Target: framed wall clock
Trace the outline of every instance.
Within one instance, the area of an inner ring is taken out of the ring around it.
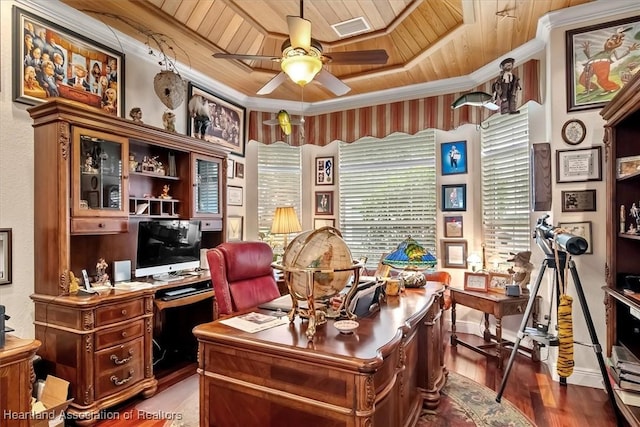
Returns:
[[[586,134],[586,126],[581,120],[577,119],[570,119],[563,125],[561,133],[564,141],[568,144],[573,145],[577,145],[581,143],[585,138]]]

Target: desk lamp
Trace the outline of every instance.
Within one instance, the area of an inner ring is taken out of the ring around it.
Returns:
[[[296,233],[301,231],[301,226],[293,206],[283,206],[281,207],[277,207],[275,212],[273,221],[270,232],[273,234],[284,234],[284,240],[283,247],[286,251],[287,245],[287,236],[292,233]]]
[[[391,266],[392,268],[405,270],[402,275],[403,282],[407,285],[417,287],[421,286],[425,284],[425,279],[423,274],[418,270],[423,270],[429,268],[433,268],[437,263],[437,259],[427,250],[416,241],[410,237],[401,242],[396,249],[388,255],[382,260],[382,264]]]

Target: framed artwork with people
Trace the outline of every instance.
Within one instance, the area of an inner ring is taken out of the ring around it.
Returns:
[[[634,74],[634,69],[640,60],[640,48],[636,36],[640,31],[640,16],[627,18],[575,29],[566,32],[566,47],[567,97],[567,111],[573,111],[597,108],[601,108],[608,103],[631,78]]]
[[[188,86],[187,125],[187,135],[206,141],[215,143],[230,149],[232,153],[244,157],[245,147],[245,134],[246,112],[245,108],[215,95],[209,91],[190,82]]]
[[[466,141],[457,141],[453,142],[441,143],[441,171],[442,175],[446,175],[463,174],[467,173],[467,146]]]
[[[65,98],[98,108],[111,115],[124,117],[124,55],[110,48],[26,11],[13,6],[13,97],[15,101],[31,105],[35,105],[54,97]]]
[[[442,185],[442,199],[441,201],[442,211],[466,211],[466,184],[456,184],[454,185]]]
[[[315,192],[315,214],[320,215],[333,215],[333,191],[326,192]]]

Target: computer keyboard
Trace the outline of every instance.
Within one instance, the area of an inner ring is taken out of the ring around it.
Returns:
[[[180,295],[182,294],[191,292],[196,290],[196,288],[192,287],[185,287],[187,288],[183,288],[172,290],[165,292],[166,297],[167,296],[173,296]]]

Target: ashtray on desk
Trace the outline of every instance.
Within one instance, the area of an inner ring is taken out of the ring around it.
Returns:
[[[340,333],[345,334],[350,334],[352,333],[358,328],[359,324],[357,321],[351,320],[342,320],[334,322],[334,327],[339,330]]]

